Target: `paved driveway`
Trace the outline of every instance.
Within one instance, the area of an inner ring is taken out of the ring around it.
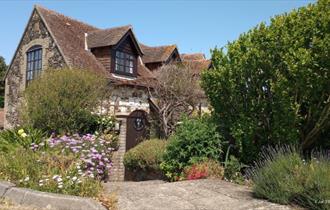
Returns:
[[[274,210],[291,209],[291,207],[274,204],[266,201],[253,198],[251,194],[251,190],[247,187],[234,184],[220,180],[202,179],[204,180],[187,181],[168,183],[160,181],[128,182],[106,183],[105,185],[107,192],[117,192],[118,196],[118,206],[120,210],[187,210],[203,209],[208,210],[222,210],[257,209]]]

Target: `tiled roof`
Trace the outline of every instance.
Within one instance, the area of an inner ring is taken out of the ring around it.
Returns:
[[[195,53],[191,54],[180,54],[182,60],[205,60],[205,55],[202,53]]]
[[[85,32],[93,36],[103,36],[104,39],[100,41],[106,41],[107,43],[111,43],[121,38],[120,36],[126,29],[126,33],[131,26],[126,26],[118,28],[102,30],[76,20],[70,18],[51,10],[46,9],[39,6],[35,6],[38,12],[44,21],[47,27],[54,39],[63,55],[65,60],[69,66],[74,67],[93,70],[100,72],[118,84],[127,82],[127,84],[138,85],[142,86],[149,83],[143,81],[153,78],[152,73],[145,67],[143,63],[139,61],[138,70],[138,75],[137,79],[133,80],[118,79],[113,77],[95,57],[91,52],[85,50]],[[116,36],[112,39],[109,39],[109,33]]]
[[[38,11],[45,23],[48,29],[57,43],[63,55],[65,60],[69,66],[86,69],[90,69],[102,72],[106,72],[102,64],[99,63],[91,52],[85,50],[85,33],[97,30],[97,28],[92,26],[70,18],[58,13],[54,11],[49,10],[39,6],[36,6],[37,11]]]
[[[202,71],[208,69],[210,67],[211,63],[211,61],[209,60],[203,59],[205,60],[187,60],[182,61],[184,65],[186,65],[193,71],[195,75],[199,75]]]
[[[143,44],[140,44],[144,54],[142,58],[143,62],[146,63],[164,62],[168,60],[168,59],[171,55],[175,49],[177,49],[176,45],[172,45],[162,46],[153,47],[147,46]]]
[[[128,26],[117,27],[103,30],[99,30],[93,31],[89,33],[88,34],[87,41],[88,39],[88,47],[91,48],[106,46],[109,46],[117,44],[120,40],[128,31],[128,30],[132,29],[132,26],[130,25],[126,25]]]

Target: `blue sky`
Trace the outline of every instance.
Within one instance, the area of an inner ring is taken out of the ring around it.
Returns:
[[[210,57],[210,49],[216,46],[221,47],[225,46],[228,41],[235,40],[242,33],[247,31],[262,21],[269,21],[270,17],[315,2],[311,0],[211,0],[167,0],[146,0],[142,1],[134,0],[109,1],[93,0],[57,0],[40,1],[18,0],[0,0],[1,9],[0,16],[1,23],[0,40],[0,55],[4,57],[8,65],[17,46],[34,5],[38,4],[66,15],[101,28],[106,28],[129,24],[133,25],[134,31],[139,41],[148,45],[156,45],[177,44],[179,49],[180,53],[185,53],[200,52],[205,53],[207,57]]]

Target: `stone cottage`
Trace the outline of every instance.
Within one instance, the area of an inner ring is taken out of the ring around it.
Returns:
[[[136,145],[138,137],[146,135],[144,127],[145,118],[150,110],[147,87],[154,78],[152,71],[166,64],[173,62],[190,62],[202,69],[206,68],[211,64],[202,54],[180,55],[176,45],[152,47],[140,43],[134,33],[131,25],[106,29],[100,29],[65,16],[37,5],[33,10],[5,77],[5,111],[4,128],[11,128],[19,123],[18,106],[24,90],[28,84],[47,68],[53,69],[66,67],[73,68],[90,69],[101,73],[110,80],[113,85],[113,100],[109,101],[110,112],[122,120],[123,151]]]

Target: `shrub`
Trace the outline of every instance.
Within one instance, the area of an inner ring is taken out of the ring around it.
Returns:
[[[240,162],[239,161],[235,156],[231,155],[228,160],[227,159],[225,163],[224,176],[227,181],[233,182],[239,184],[243,184],[245,179],[244,178],[242,174],[242,169],[248,166]]]
[[[199,163],[194,164],[191,166],[186,167],[184,170],[184,177],[189,180],[199,179],[204,178],[215,178],[222,179],[224,176],[224,169],[218,161],[212,160],[208,159],[210,160],[203,161]]]
[[[98,116],[97,123],[98,131],[105,134],[111,133],[115,128],[116,121],[115,117],[105,115],[107,116]]]
[[[279,147],[281,148],[267,149],[262,153],[262,160],[257,163],[256,167],[249,172],[250,175],[254,183],[253,190],[257,197],[265,198],[271,201],[283,204],[294,203],[306,208],[315,209],[330,209],[329,201],[330,185],[329,175],[330,173],[330,161],[329,157],[323,155],[316,157],[310,161],[306,161],[302,159],[300,154],[297,149],[290,147]]]
[[[80,70],[62,69],[60,70],[49,70],[43,73],[40,78],[37,79],[30,84],[25,91],[24,97],[24,101],[21,112],[24,125],[25,124],[31,125],[32,127],[41,129],[45,131],[68,132],[73,133],[77,132],[81,133],[85,133],[89,131],[94,131],[97,124],[97,117],[93,113],[99,105],[107,84],[105,79],[87,70]]]
[[[31,150],[22,149],[18,149],[7,153],[0,153],[0,178],[12,182],[20,187],[26,187],[41,191],[84,196],[96,196],[101,189],[100,182],[87,176],[83,176],[79,171],[80,161],[72,154],[66,155],[56,152],[35,152]]]
[[[263,145],[290,144],[301,144],[303,149],[310,149],[317,144],[326,145],[328,141],[324,137],[329,134],[330,106],[329,99],[330,95],[329,68],[328,56],[330,47],[329,24],[329,0],[320,0],[315,3],[291,12],[272,18],[269,24],[263,23],[243,34],[235,41],[228,44],[225,49],[213,49],[212,54],[212,69],[202,73],[202,86],[214,110],[214,115],[218,120],[222,133],[227,141],[235,142],[240,152],[240,160],[251,164],[257,157]]]
[[[183,174],[181,174],[185,167],[201,161],[206,159],[210,159],[219,160],[222,153],[222,146],[223,140],[219,133],[216,132],[217,128],[208,117],[201,117],[203,118],[189,119],[185,118],[182,123],[178,127],[175,133],[170,137],[169,142],[166,148],[164,156],[164,160],[161,165],[162,169],[169,180],[175,180]]]
[[[165,150],[165,147],[167,142],[163,140],[155,139],[150,139],[152,140],[147,140],[142,142],[135,147],[126,152],[124,158],[124,164],[127,169],[134,171],[142,170],[145,171],[159,171],[160,169],[160,164],[162,161],[163,154]]]
[[[330,171],[330,161],[329,157],[321,153],[317,153],[308,164],[306,164],[302,173],[306,176],[304,183],[303,182],[304,189],[294,200],[294,202],[308,209],[330,209],[330,200],[329,202],[330,194],[330,181],[329,177]]]

